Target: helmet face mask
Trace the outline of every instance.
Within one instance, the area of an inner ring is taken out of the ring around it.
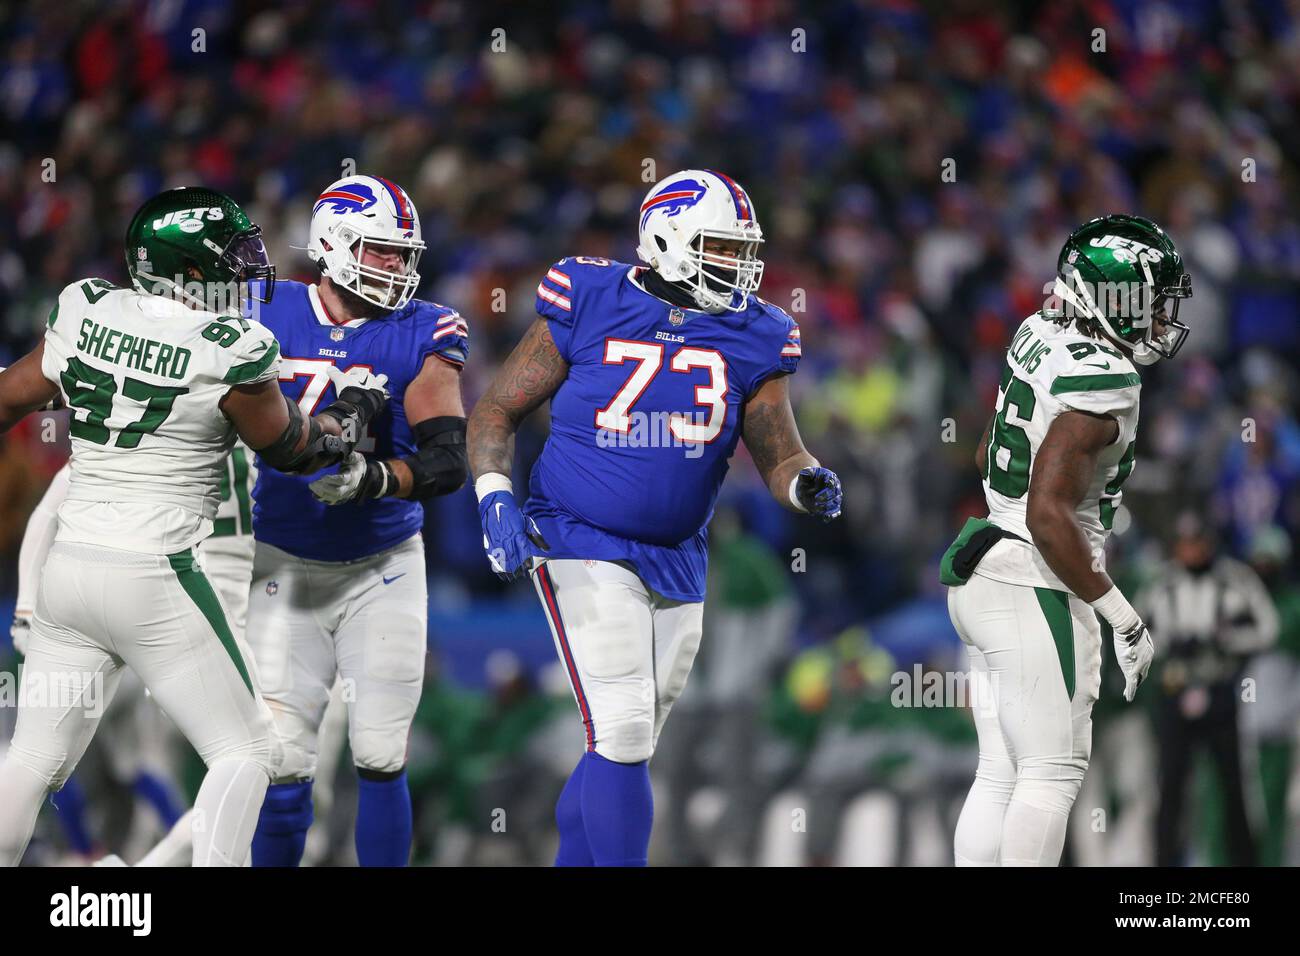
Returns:
[[[764,264],[757,256],[763,237],[747,194],[735,181],[721,173],[705,170],[685,170],[665,178],[651,189],[641,207],[639,257],[666,280],[687,288],[701,310],[714,313],[743,311],[761,283]]]
[[[1181,349],[1191,329],[1177,318],[1181,299],[1192,296],[1190,275],[1183,271],[1181,256],[1170,238],[1154,222],[1140,217],[1114,215],[1091,220],[1073,232],[1061,251],[1053,293],[1064,302],[1066,310],[1123,347],[1137,365],[1150,365],[1162,358],[1171,358]]]
[[[331,282],[371,305],[390,312],[404,307],[417,291],[420,281],[418,263],[425,245],[421,237],[418,214],[406,193],[394,183],[377,177],[357,175],[337,181],[322,193],[313,211],[307,253]],[[375,258],[384,259],[395,254],[401,261],[395,270],[372,264]]]
[[[256,225],[233,236],[220,258],[232,271],[238,282],[247,283],[249,298],[262,303],[269,303],[272,299],[275,282],[275,267],[270,264],[260,227]]]

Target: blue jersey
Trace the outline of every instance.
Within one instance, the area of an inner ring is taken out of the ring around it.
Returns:
[[[431,354],[460,367],[468,355],[467,323],[451,308],[416,300],[381,318],[335,324],[320,302],[316,288],[291,281],[277,281],[272,302],[262,306],[259,321],[277,337],[281,354],[280,387],[308,415],[316,414],[336,398],[327,370],[330,364],[344,370],[361,365],[388,376],[389,402],[369,425],[355,449],[369,457],[385,459],[414,454],[416,446],[403,404],[404,392]],[[346,561],[365,557],[395,546],[419,531],[424,520],[420,502],[392,497],[327,506],[313,497],[307,485],[326,471],[310,475],[288,475],[259,462],[259,476],[254,491],[253,529],[255,538],[307,560]]]
[[[644,269],[600,258],[576,257],[556,262],[539,285],[536,305],[570,371],[551,402],[551,433],[532,472],[526,512],[536,520],[553,557],[629,561],[652,589],[673,600],[703,601],[707,563],[707,525],[740,435],[743,405],[768,376],[794,372],[800,355],[799,330],[783,310],[752,295],[745,311],[718,315],[676,307],[644,290],[638,277]]]

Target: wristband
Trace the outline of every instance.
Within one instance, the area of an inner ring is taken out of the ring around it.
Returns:
[[[792,480],[789,489],[788,495],[791,505],[798,511],[802,513],[808,513],[808,509],[803,506],[797,495],[797,486],[800,476],[797,474]]]
[[[513,487],[510,477],[499,473],[487,472],[475,481],[475,493],[480,502],[488,495],[497,492],[504,491],[513,495]]]
[[[1124,634],[1141,624],[1141,618],[1116,586],[1113,587],[1101,597],[1089,603],[1112,627],[1116,634]]]

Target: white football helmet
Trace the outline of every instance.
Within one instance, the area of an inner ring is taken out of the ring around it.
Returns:
[[[417,265],[425,244],[422,240],[418,213],[406,192],[399,185],[381,177],[354,175],[336,181],[321,194],[313,208],[307,251],[309,257],[333,283],[349,290],[366,301],[385,309],[396,310],[406,305],[415,293],[420,281]],[[367,246],[381,246],[383,252],[401,251],[403,264],[399,273],[361,264]]]
[[[737,182],[722,173],[706,170],[685,170],[664,178],[650,190],[640,208],[638,256],[668,281],[688,285],[701,309],[708,312],[743,311],[748,305],[749,295],[759,289],[764,265],[757,257],[758,246],[763,242],[762,232],[747,193]],[[739,241],[742,245],[736,255],[704,251],[708,239]]]

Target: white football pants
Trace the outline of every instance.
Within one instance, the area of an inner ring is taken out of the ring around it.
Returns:
[[[1101,656],[1100,626],[1092,607],[1067,592],[999,582],[976,573],[965,585],[948,589],[949,616],[969,651],[979,749],[977,775],[960,815],[954,842],[957,865],[1054,866],[1060,862],[1071,807],[1079,791],[1091,752],[1091,710],[1099,692]]]
[[[120,679],[124,665],[132,669],[209,766],[194,808],[203,825],[195,827],[193,862],[195,866],[240,866],[246,857],[267,784],[279,758],[269,712],[257,690],[257,682],[232,633],[219,600],[189,551],[167,557],[61,542],[53,545],[42,573],[23,676],[19,714],[13,742],[0,773],[0,864],[16,865],[24,851],[45,793],[60,788],[83,754]]]
[[[246,636],[256,661],[262,691],[273,714],[285,754],[276,782],[313,778],[317,770],[319,731],[337,674],[343,684],[343,698],[348,706],[348,735],[356,766],[383,772],[399,771],[405,764],[409,732],[422,689],[427,645],[427,588],[422,536],[416,535],[393,548],[354,562],[321,562],[304,560],[263,542],[256,543]]]
[[[620,562],[548,558],[531,574],[547,617],[558,654],[568,676],[586,729],[587,749],[618,763],[637,763],[650,759],[671,707],[683,691],[701,641],[703,604],[670,600],[650,590],[633,570]]]

